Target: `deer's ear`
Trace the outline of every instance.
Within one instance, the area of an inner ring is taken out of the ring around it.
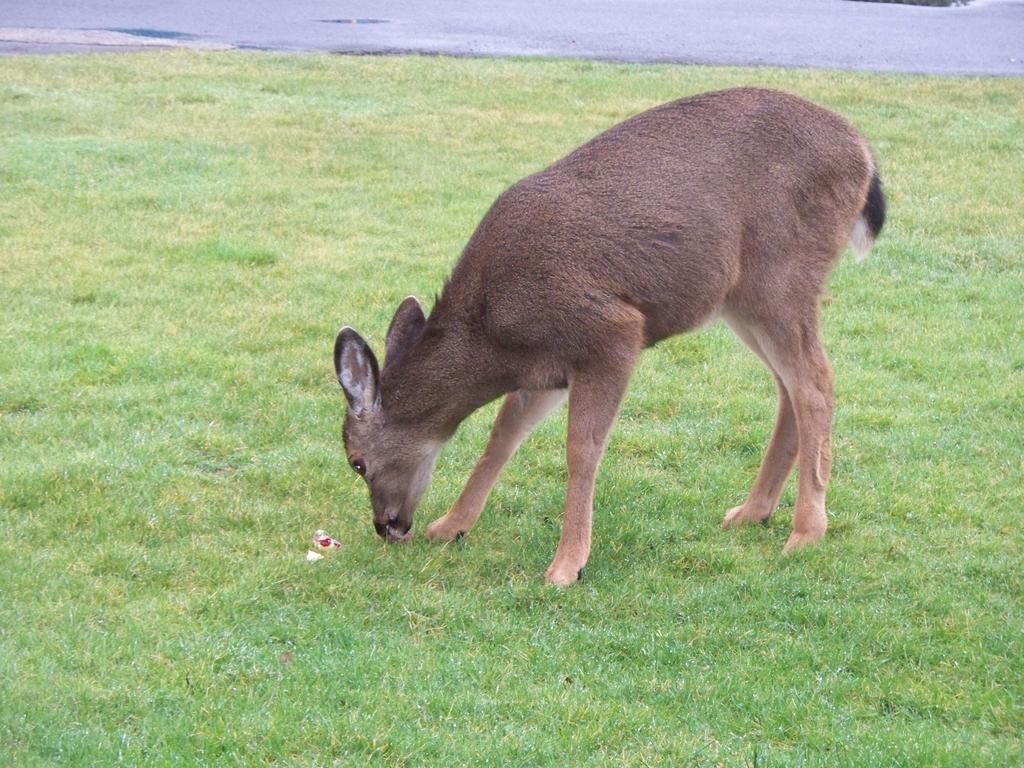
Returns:
[[[386,353],[385,366],[393,364],[410,350],[419,338],[426,324],[426,319],[421,305],[415,297],[409,295],[398,307],[389,327],[386,338]]]
[[[368,344],[354,329],[346,326],[341,329],[337,336],[334,349],[334,363],[337,377],[350,406],[357,415],[369,410],[379,404],[379,370],[377,361]]]

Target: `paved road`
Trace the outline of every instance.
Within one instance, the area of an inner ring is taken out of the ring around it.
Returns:
[[[1,0],[0,5],[0,51],[103,50],[149,46],[222,46],[371,53],[406,51],[468,55],[549,55],[637,61],[666,61],[741,65],[758,64],[954,74],[1024,75],[1024,0],[979,0],[963,8],[935,8],[837,0],[501,0],[482,2],[451,0],[175,0]]]

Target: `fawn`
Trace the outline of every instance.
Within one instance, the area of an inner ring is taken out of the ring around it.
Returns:
[[[759,473],[745,502],[724,514],[723,527],[769,518],[795,462],[799,462],[799,486],[787,550],[819,541],[826,531],[825,495],[830,473],[833,375],[819,335],[819,302],[827,277],[848,240],[863,258],[885,222],[885,202],[871,151],[853,127],[841,116],[797,97],[772,90],[741,88],[694,96],[659,106],[614,126],[547,168],[514,184],[496,200],[468,242],[428,319],[413,296],[400,303],[388,330],[383,368],[363,338],[350,327],[341,328],[334,347],[334,366],[348,403],[343,434],[349,463],[368,483],[376,532],[390,541],[410,538],[414,510],[430,478],[440,449],[470,412],[505,395],[485,451],[453,508],[426,528],[428,539],[451,540],[472,529],[502,468],[533,428],[568,397],[568,484],[561,538],[545,579],[561,586],[577,581],[590,553],[594,480],[614,420],[641,349],[721,317],[774,375],[779,393],[776,424]]]

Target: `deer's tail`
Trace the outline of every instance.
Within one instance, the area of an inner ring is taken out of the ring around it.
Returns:
[[[881,186],[880,178],[876,167],[873,174],[865,204],[851,234],[850,240],[854,253],[854,257],[858,262],[863,260],[871,250],[877,237],[885,222],[886,214],[886,201]]]

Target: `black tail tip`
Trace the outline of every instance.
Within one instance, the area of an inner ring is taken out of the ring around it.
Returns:
[[[882,189],[879,175],[876,169],[873,175],[865,205],[862,211],[862,215],[868,226],[872,239],[876,238],[884,225],[886,218],[886,201]]]

